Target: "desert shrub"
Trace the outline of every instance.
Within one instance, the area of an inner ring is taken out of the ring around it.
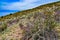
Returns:
[[[0,17],[3,18],[3,16]]]
[[[12,13],[8,14],[11,15],[12,15]]]
[[[39,37],[40,36],[36,35],[35,34],[34,39],[35,40],[39,39]]]
[[[49,12],[48,13],[46,16],[47,18],[45,20],[45,24],[46,28],[45,29],[49,30],[47,31],[52,31],[57,25],[56,21],[55,21],[53,13]]]
[[[57,25],[56,21],[55,22],[54,16],[52,12],[46,12],[46,14],[45,15],[46,17],[44,18],[45,20],[42,20],[42,17],[39,16],[39,19],[38,16],[37,17],[38,19],[37,20],[35,19],[35,21],[34,21],[34,27],[33,27],[30,29],[31,32],[26,32],[26,34],[25,34],[26,36],[22,37],[25,38],[26,40],[28,40],[28,37],[31,36],[30,39],[32,38],[32,40],[43,40],[45,38],[48,40],[48,39],[51,39],[54,40],[54,38],[51,38],[51,36],[50,35],[52,35],[53,37],[56,37],[56,35],[55,32],[54,32],[55,30],[54,29]],[[46,38],[46,37],[49,37],[49,38]],[[43,28],[41,29],[41,27]],[[40,37],[42,37],[41,39]],[[39,26],[39,25],[41,25]],[[52,33],[50,34],[50,33]],[[44,22],[43,21],[44,21]],[[42,25],[42,26],[41,26]],[[40,27],[40,28],[39,28]],[[49,36],[50,36],[50,37]],[[24,40],[24,39],[23,39]]]
[[[4,31],[7,27],[6,23],[3,23],[1,27],[0,28],[0,32]]]

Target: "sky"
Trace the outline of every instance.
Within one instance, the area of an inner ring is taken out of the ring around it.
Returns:
[[[48,4],[49,3],[59,1],[57,0],[0,0],[0,16],[4,16],[10,14],[10,13],[14,13],[20,11],[30,9],[37,7],[44,4]]]

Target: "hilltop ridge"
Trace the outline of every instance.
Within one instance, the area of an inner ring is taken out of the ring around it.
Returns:
[[[21,16],[26,14],[32,12],[43,9],[43,10],[47,7],[53,8],[54,6],[57,7],[55,6],[59,7],[60,5],[60,1],[56,2],[50,3],[43,5],[41,5],[38,7],[26,10],[15,12],[17,13],[7,15],[5,16],[0,17],[0,21],[7,19],[13,18],[14,17]],[[26,13],[26,12],[27,12],[28,13]]]

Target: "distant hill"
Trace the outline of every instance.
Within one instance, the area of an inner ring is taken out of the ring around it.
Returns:
[[[56,2],[55,2],[43,5],[40,6],[32,9],[21,11],[17,12],[13,14],[11,14],[4,16],[0,17],[0,40],[60,40],[60,1]]]

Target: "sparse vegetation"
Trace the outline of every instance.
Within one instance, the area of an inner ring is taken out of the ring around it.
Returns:
[[[25,10],[20,12],[14,13],[16,14],[11,14],[6,16],[2,16],[0,19],[0,22],[2,22],[2,24],[0,24],[0,36],[1,40],[60,40],[60,30],[59,32],[60,28],[59,30],[60,26],[59,27],[60,23],[60,14],[59,9],[60,11],[60,5],[59,7],[60,3],[60,0],[59,2],[51,3],[52,4],[43,5],[39,7],[27,10]],[[55,8],[58,7],[57,9]],[[54,5],[54,9],[53,7]],[[53,9],[55,10],[52,10]],[[59,12],[56,12],[57,11]],[[58,15],[58,13],[59,13],[59,14]],[[8,19],[8,20],[7,21],[7,19]],[[59,20],[58,21],[58,19],[59,19]]]

